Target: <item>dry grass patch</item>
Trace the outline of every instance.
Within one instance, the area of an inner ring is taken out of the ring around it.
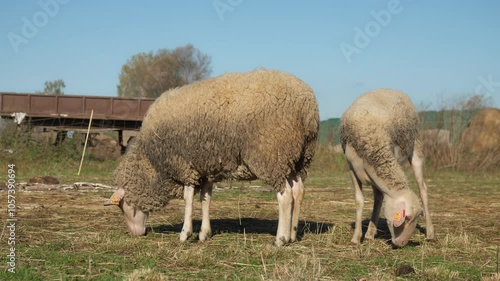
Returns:
[[[211,210],[213,238],[201,244],[196,238],[200,227],[201,203],[194,203],[194,235],[186,244],[178,241],[182,225],[184,205],[182,200],[173,200],[164,210],[152,214],[148,223],[150,233],[144,237],[129,237],[119,208],[102,206],[112,191],[86,192],[78,191],[18,192],[18,223],[16,252],[18,259],[15,276],[5,271],[0,272],[0,280],[9,280],[13,277],[19,280],[251,280],[485,280],[498,280],[497,268],[497,248],[500,243],[500,178],[498,173],[482,173],[435,171],[427,171],[431,211],[438,242],[432,243],[425,241],[423,220],[408,247],[394,250],[388,242],[387,227],[382,219],[379,225],[380,230],[374,241],[366,241],[360,246],[350,245],[355,211],[353,195],[348,174],[344,172],[328,173],[312,170],[306,183],[306,197],[303,203],[299,227],[300,241],[286,247],[278,248],[272,245],[276,231],[278,214],[276,195],[267,187],[255,188],[259,183],[232,183],[233,189],[216,189]],[[373,202],[370,188],[366,188],[364,218],[369,218]],[[7,250],[6,235],[0,239],[0,254],[4,257]],[[5,220],[6,212],[4,203],[0,208],[0,218]],[[414,270],[405,274],[397,271],[406,266]],[[0,193],[0,202],[6,202],[6,192]]]

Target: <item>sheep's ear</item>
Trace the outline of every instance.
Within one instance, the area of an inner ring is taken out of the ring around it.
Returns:
[[[104,206],[108,206],[113,205],[119,206],[121,201],[122,201],[125,193],[124,189],[120,187],[115,192],[104,204]]]
[[[393,224],[394,227],[398,227],[402,225],[406,218],[405,202],[398,202],[396,210],[394,213],[392,218]]]

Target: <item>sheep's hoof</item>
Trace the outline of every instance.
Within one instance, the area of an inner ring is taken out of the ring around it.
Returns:
[[[434,243],[437,242],[437,239],[433,237],[429,238],[425,238],[425,242],[426,241],[430,243]]]
[[[373,241],[374,239],[374,234],[369,234],[371,235],[365,235],[364,239],[367,240]]]
[[[361,243],[360,244],[360,239],[353,238],[351,241],[352,244],[356,245],[360,245]]]
[[[206,231],[208,232],[200,232],[199,235],[199,239],[200,241],[204,241],[208,240],[211,236],[211,231]]]
[[[277,238],[274,244],[276,245],[274,246],[280,247],[285,245],[289,242],[288,241],[284,236],[280,236],[282,237]]]
[[[187,241],[187,239],[193,234],[190,232],[181,232],[180,235],[180,241],[183,242]]]
[[[365,234],[365,240],[374,240],[375,236],[377,232],[377,230],[375,229],[368,229],[368,230]]]

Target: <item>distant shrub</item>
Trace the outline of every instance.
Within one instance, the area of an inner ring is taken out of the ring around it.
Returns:
[[[45,162],[50,161],[59,163],[78,160],[81,155],[81,140],[77,138],[67,139],[59,145],[54,145],[55,139],[51,138],[43,137],[39,134],[35,133],[29,126],[25,125],[18,126],[12,122],[7,122],[0,132],[0,160],[10,162],[20,161],[28,163]]]
[[[330,173],[347,172],[347,164],[344,156],[341,150],[340,145],[335,146],[331,144],[320,144],[317,149],[313,160],[309,169],[309,171],[316,173]]]

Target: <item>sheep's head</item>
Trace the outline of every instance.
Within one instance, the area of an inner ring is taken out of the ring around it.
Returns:
[[[115,205],[121,208],[123,214],[129,231],[131,235],[136,236],[146,235],[146,223],[148,216],[149,212],[144,212],[138,209],[131,206],[123,199],[125,194],[125,190],[121,187],[116,190],[116,192],[105,202],[105,206]]]
[[[403,195],[393,198],[387,197],[385,208],[384,210],[387,221],[388,227],[390,231],[393,245],[397,247],[403,247],[408,243],[410,238],[415,231],[419,217],[422,215],[423,211],[417,196],[412,192],[410,191]]]

